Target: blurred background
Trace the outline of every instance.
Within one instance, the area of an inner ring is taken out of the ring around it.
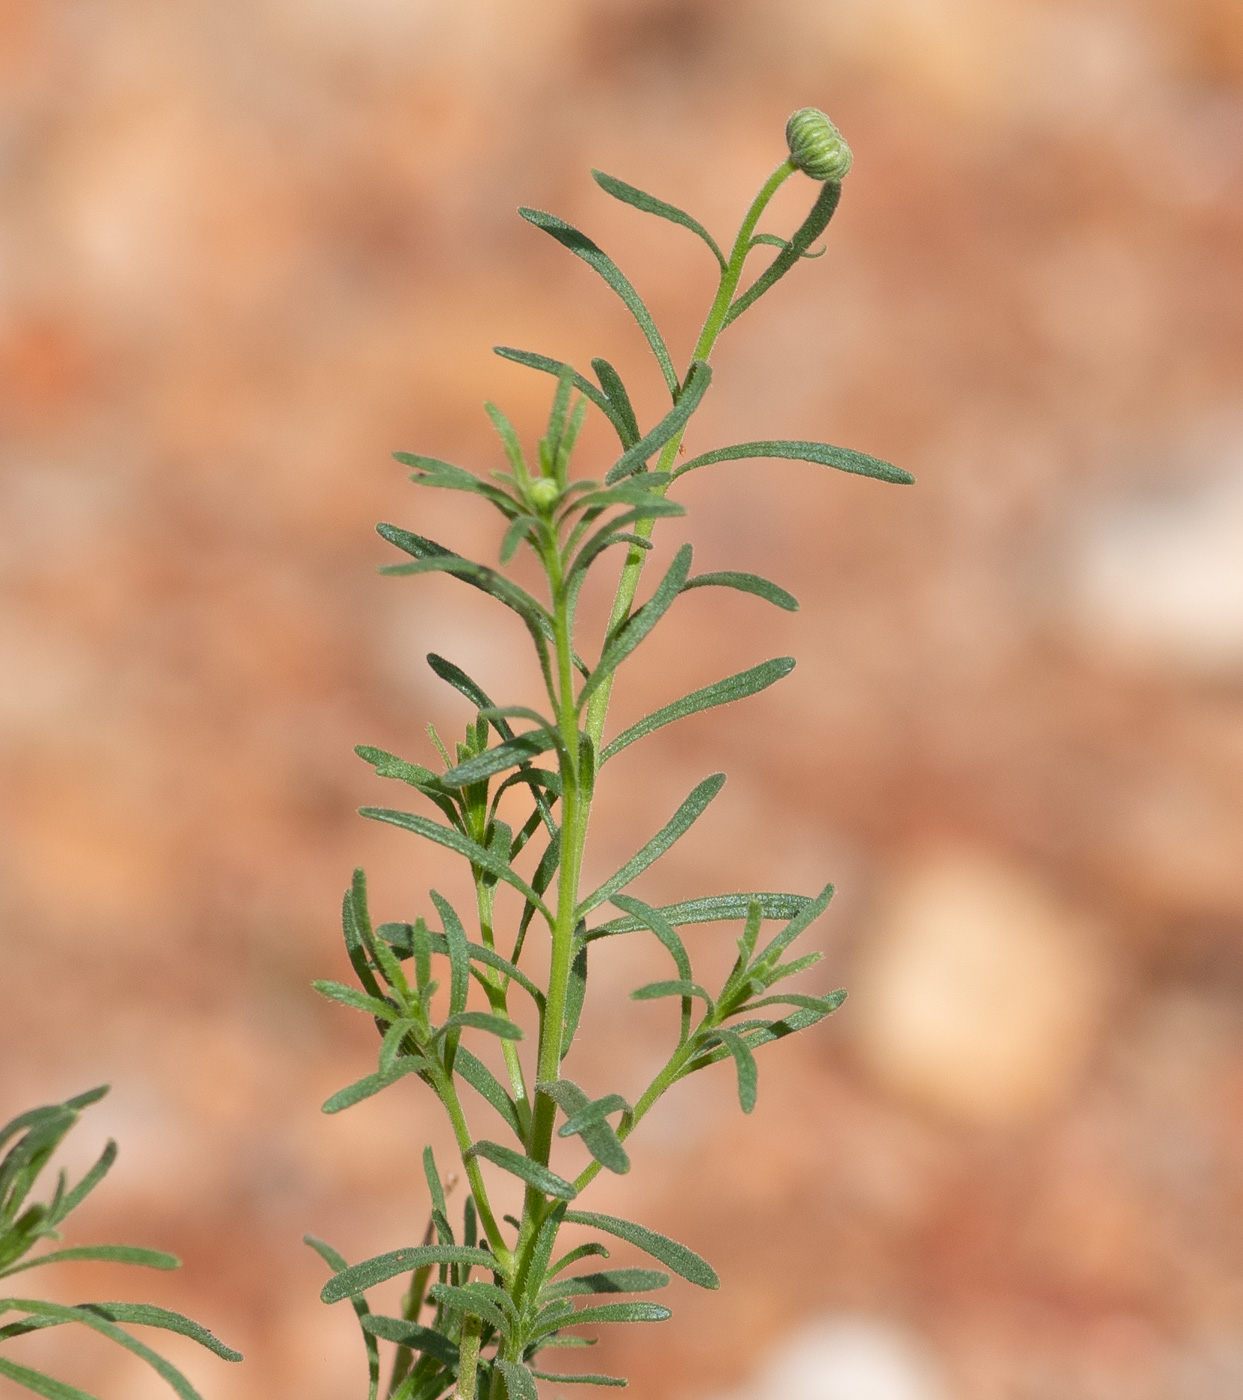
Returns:
[[[346,976],[336,909],[354,863],[365,864],[383,918],[427,911],[427,885],[460,890],[452,863],[353,809],[398,799],[350,750],[367,741],[428,763],[427,719],[456,734],[468,713],[421,660],[444,651],[504,700],[532,694],[524,634],[453,580],[382,579],[384,518],[487,557],[499,534],[480,508],[413,490],[388,452],[413,449],[489,471],[501,461],[480,401],[497,399],[533,439],[552,381],[493,357],[493,343],[618,364],[649,421],[662,389],[627,313],[590,271],[513,213],[519,202],[553,210],[593,235],[628,271],[685,361],[712,292],[711,261],[693,237],[610,201],[588,178],[595,165],[692,210],[724,239],[783,150],[784,118],[805,103],[828,109],[857,154],[823,260],[804,264],[724,336],[690,450],[767,435],[824,439],[897,461],[919,478],[906,490],[788,462],[727,463],[688,477],[682,494],[699,567],[762,571],[801,597],[797,616],[709,589],[682,602],[616,694],[615,725],[721,675],[790,652],[799,668],[765,695],[670,729],[619,759],[592,855],[601,876],[638,846],[703,774],[724,766],[731,780],[707,817],[636,893],[662,900],[726,889],[840,890],[808,941],[828,954],[806,987],[852,989],[837,1017],[765,1056],[757,1114],[742,1118],[726,1068],[682,1086],[635,1138],[633,1174],[601,1183],[596,1200],[693,1244],[723,1275],[719,1295],[674,1285],[672,1322],[603,1339],[592,1362],[659,1400],[1225,1400],[1243,1392],[1243,18],[1232,0],[478,0],[6,2],[0,6],[0,1058],[0,1119],[107,1079],[115,1089],[77,1128],[66,1159],[81,1169],[114,1134],[122,1156],[69,1242],[121,1240],[177,1250],[181,1274],[132,1276],[92,1264],[38,1278],[52,1297],[141,1297],[192,1313],[249,1354],[242,1368],[169,1345],[215,1400],[362,1396],[366,1372],[352,1315],[317,1302],[325,1269],[299,1237],[313,1230],[354,1260],[419,1238],[427,1215],[417,1157],[426,1139],[448,1148],[435,1104],[411,1080],[338,1119],[319,1114],[322,1099],[375,1064],[372,1027],[308,990],[313,976]],[[597,965],[576,1075],[593,1091],[636,1091],[669,1018],[625,999],[661,965],[654,945],[618,939]],[[132,1357],[64,1334],[24,1344],[76,1384],[129,1400],[167,1393]],[[784,188],[768,227],[790,231],[815,192],[801,176]],[[728,927],[703,927],[692,950],[711,970],[727,957]],[[608,437],[593,427],[577,468],[599,474]]]

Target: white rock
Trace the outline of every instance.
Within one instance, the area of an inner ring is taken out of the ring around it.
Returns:
[[[1076,621],[1091,641],[1137,660],[1210,675],[1243,671],[1243,445],[1234,445],[1215,469],[1171,482],[1134,488],[1102,502],[1083,522],[1071,556],[1070,603]]]
[[[843,1316],[815,1320],[791,1336],[770,1359],[752,1384],[737,1392],[730,1400],[950,1400],[950,1395],[933,1360],[911,1336],[891,1323],[872,1318]]]
[[[863,939],[849,986],[855,1042],[865,1064],[886,1087],[945,1115],[985,1126],[1017,1122],[1056,1103],[1081,1075],[1105,1014],[1109,982],[1098,929],[1081,913],[1054,897],[1029,873],[982,852],[948,848],[915,859],[896,872]]]

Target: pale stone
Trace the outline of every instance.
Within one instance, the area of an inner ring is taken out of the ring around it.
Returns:
[[[1226,451],[1210,442],[1201,451],[1210,458],[1208,468],[1178,479],[1131,487],[1105,500],[1084,518],[1071,558],[1070,580],[1071,608],[1079,628],[1093,644],[1129,658],[1180,671],[1213,675],[1243,671],[1243,433],[1236,428]]]
[[[769,1359],[752,1383],[739,1390],[732,1400],[951,1400],[935,1363],[914,1338],[890,1322],[864,1317],[838,1316],[812,1321],[788,1338]]]
[[[978,851],[944,850],[917,858],[896,874],[863,940],[850,986],[855,1040],[862,1061],[885,1087],[946,1116],[988,1126],[1018,1122],[1059,1102],[1081,1076],[1106,1012],[1109,983],[1100,932],[1088,918],[1057,899],[1031,874]]]

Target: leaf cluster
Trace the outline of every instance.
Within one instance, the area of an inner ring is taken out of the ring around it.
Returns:
[[[60,1103],[37,1108],[16,1116],[0,1129],[0,1150],[7,1149],[0,1163],[0,1280],[53,1263],[90,1260],[129,1264],[165,1270],[181,1266],[176,1256],[151,1249],[111,1244],[64,1247],[30,1254],[43,1241],[60,1242],[60,1225],[102,1181],[117,1158],[117,1145],[110,1139],[98,1160],[72,1188],[63,1169],[59,1170],[51,1199],[30,1201],[31,1193],[49,1161],[84,1109],[104,1098],[109,1086],[101,1086]],[[32,1297],[0,1297],[0,1316],[16,1314],[13,1320],[0,1324],[0,1343],[47,1328],[74,1322],[104,1336],[147,1362],[183,1400],[201,1400],[196,1390],[177,1368],[134,1336],[121,1323],[156,1328],[189,1337],[226,1360],[238,1362],[242,1357],[193,1320],[162,1307],[124,1302],[90,1302],[69,1306]],[[86,1392],[0,1355],[0,1375],[49,1400],[95,1400]]]

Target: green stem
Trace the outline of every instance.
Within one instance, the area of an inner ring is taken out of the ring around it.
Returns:
[[[740,227],[728,262],[721,275],[719,287],[692,356],[692,361],[709,361],[740,281],[756,224],[778,188],[798,168],[788,158],[774,170],[753,201]],[[648,551],[638,546],[631,546],[620,578],[608,624],[610,635],[629,616]],[[606,679],[593,693],[589,701],[585,728],[597,750],[601,743],[614,676]],[[684,429],[665,445],[658,458],[657,471],[669,471],[681,447]],[[650,537],[656,521],[650,520],[637,523],[635,533],[646,539]]]
[[[477,874],[476,883],[477,907],[482,940],[487,948],[494,948],[493,908],[495,891],[493,886],[487,886]],[[513,1097],[520,1104],[527,1100],[527,1092],[524,1074],[516,1042],[504,1039],[502,1047]],[[495,969],[484,967],[484,975],[487,995],[493,1012],[511,1020],[507,1002],[507,983]]]
[[[490,1205],[484,1180],[476,1158],[467,1156],[474,1142],[451,1075],[432,1059],[430,1071],[434,1089],[443,1102],[451,1121],[466,1175],[469,1182],[481,1223],[494,1253],[506,1270],[512,1269],[513,1256],[502,1235]]]

